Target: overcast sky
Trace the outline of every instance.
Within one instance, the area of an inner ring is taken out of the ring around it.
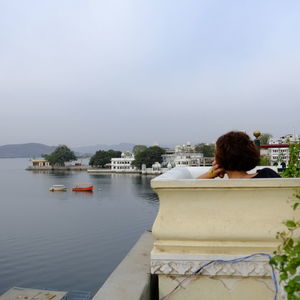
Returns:
[[[38,142],[50,145],[64,144],[75,146],[129,142],[137,144],[179,144],[189,141],[193,143],[214,141],[220,135],[232,129],[246,130],[250,135],[256,129],[278,136],[293,132],[300,133],[300,1],[254,0],[104,0],[0,0],[0,145],[31,142]]]

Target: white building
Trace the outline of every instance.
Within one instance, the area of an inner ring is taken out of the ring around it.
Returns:
[[[297,142],[298,144],[300,141],[299,137],[300,136],[296,135],[289,134],[278,138],[270,138],[269,140],[269,144],[267,145],[262,145],[260,150],[264,149],[268,149],[268,154],[270,158],[271,165],[279,165],[279,166],[283,164],[287,165],[289,160],[289,143]]]
[[[298,135],[292,134],[287,134],[287,135],[277,138],[276,138],[273,137],[269,139],[269,143],[270,145],[277,144],[287,144],[291,142],[300,142],[299,137]]]
[[[203,155],[204,154],[195,152],[195,147],[191,145],[190,141],[186,144],[176,146],[174,150],[168,150],[167,149],[166,154],[162,155],[163,160],[162,165],[170,167],[170,166],[174,167],[181,166],[199,166],[204,165],[204,160]]]
[[[133,171],[137,169],[132,165],[132,163],[135,158],[133,153],[129,152],[123,152],[120,158],[112,158],[111,161],[111,170],[114,171]]]

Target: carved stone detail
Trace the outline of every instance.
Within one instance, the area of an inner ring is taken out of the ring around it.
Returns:
[[[231,291],[235,289],[236,285],[240,284],[238,283],[243,279],[240,277],[236,278],[232,277],[218,277],[218,279],[224,286],[227,290]]]
[[[257,277],[271,277],[272,271],[268,261],[245,261],[241,262],[231,263],[218,262],[214,262],[203,268],[199,274],[209,276],[233,276],[250,277],[248,276]],[[198,270],[203,266],[209,263],[209,261],[199,260],[192,261],[176,260],[177,261],[171,260],[151,259],[151,273],[154,274],[177,275],[187,275],[192,274]]]

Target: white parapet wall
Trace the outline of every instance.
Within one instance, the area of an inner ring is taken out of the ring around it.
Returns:
[[[207,169],[202,167],[176,168],[152,180],[151,185],[158,195],[160,200],[160,206],[158,214],[153,226],[154,245],[151,255],[151,273],[159,275],[159,289],[160,299],[172,292],[167,299],[172,300],[188,299],[193,300],[215,300],[219,299],[242,300],[273,300],[276,288],[272,276],[272,270],[268,262],[270,257],[277,246],[276,233],[283,229],[282,221],[292,218],[297,217],[291,207],[295,192],[300,188],[300,178],[294,179],[275,178],[271,179],[229,179],[201,180],[195,178]],[[205,267],[196,275],[192,275],[203,266]]]

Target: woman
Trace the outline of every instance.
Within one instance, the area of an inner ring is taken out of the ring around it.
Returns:
[[[215,160],[213,163],[212,168],[207,172],[198,177],[200,179],[210,179],[218,177],[223,178],[226,173],[229,178],[272,178],[281,177],[276,172],[269,168],[264,168],[252,174],[246,172],[254,168],[259,164],[260,156],[259,151],[253,142],[246,133],[238,131],[232,131],[218,138],[216,143]]]

